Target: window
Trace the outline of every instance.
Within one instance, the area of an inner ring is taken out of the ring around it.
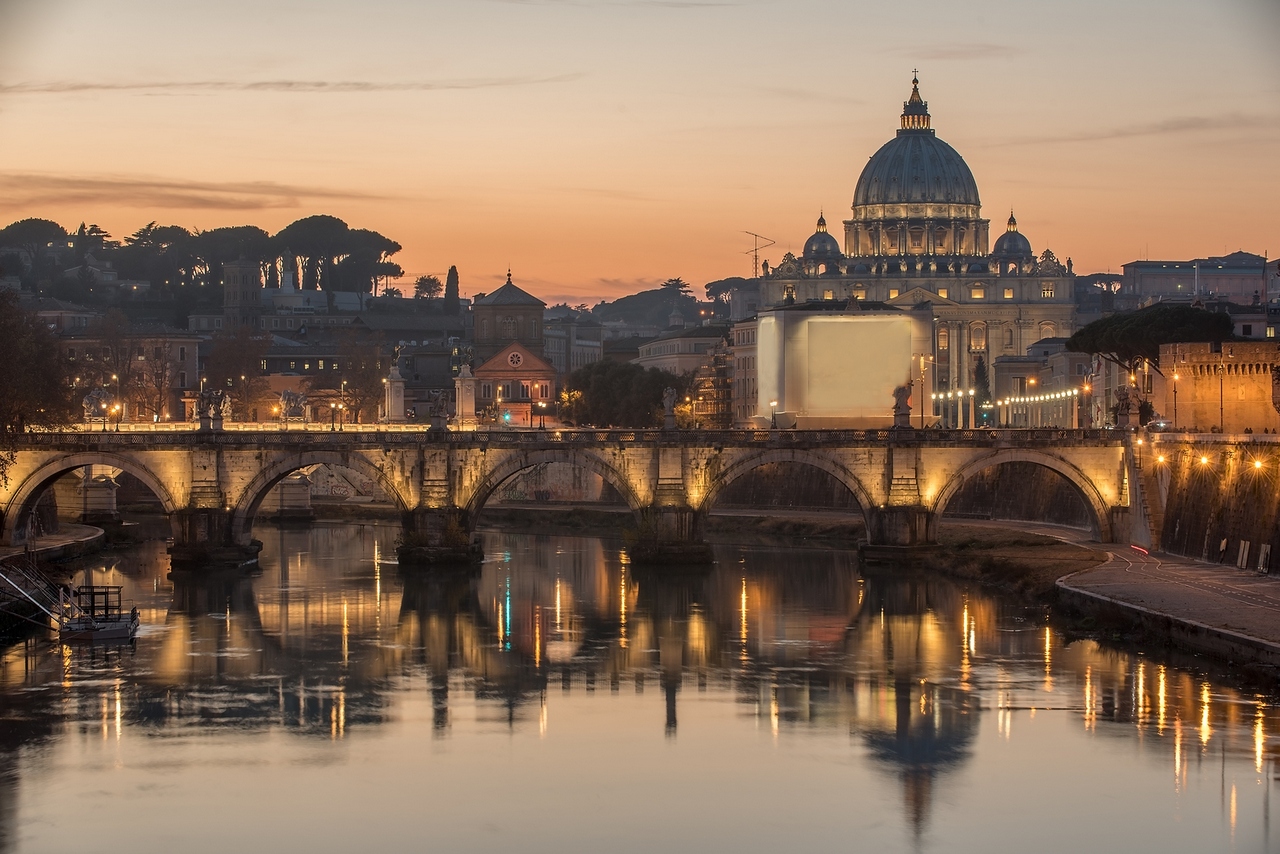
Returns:
[[[187,388],[187,375],[185,371],[183,371],[178,373],[178,388]]]
[[[944,299],[949,299],[949,289],[945,287],[939,287],[937,291],[938,296]]]
[[[321,359],[317,362],[318,370],[322,371],[325,370],[325,360]]]
[[[1014,344],[1014,331],[1012,326],[1006,326],[1005,331],[1005,348],[1012,348]]]
[[[271,318],[271,328],[275,329],[279,329],[279,318]]]
[[[520,395],[521,399],[531,399],[530,386],[530,382],[521,382],[520,387]]]
[[[893,299],[899,297],[899,289],[895,288],[889,288],[889,299]]]
[[[266,358],[261,361],[261,370],[265,373],[268,369],[268,364]]]
[[[489,383],[483,383],[481,386],[481,397],[484,399],[488,399],[492,398],[492,385]]]
[[[823,292],[823,299],[828,301],[834,299],[834,294],[832,289],[825,289]]]
[[[1056,332],[1055,325],[1051,322],[1046,321],[1041,323],[1039,327],[1040,335],[1040,339],[1051,338],[1055,336]]]
[[[1242,324],[1242,335],[1245,337],[1252,337],[1253,333],[1253,329],[1252,324]]]
[[[1003,288],[1003,299],[1010,300],[1014,298],[1014,288]]]
[[[156,345],[153,349],[153,359],[158,360],[162,359],[162,348]]]
[[[985,287],[972,287],[970,295],[971,299],[978,300],[985,299]]]
[[[1276,329],[1272,326],[1268,326],[1266,332],[1266,338],[1270,339],[1274,339],[1276,336]]]
[[[1086,365],[1082,362],[1076,364],[1075,369],[1075,374],[1078,376],[1084,376],[1086,372]]]
[[[74,348],[68,348],[67,353],[68,359],[73,360],[76,358],[76,352]],[[1268,337],[1272,337],[1270,333]],[[1269,328],[1269,333],[1272,331]]]
[[[296,362],[292,360],[289,363],[289,370],[291,371],[295,371],[296,369]]]
[[[979,323],[972,325],[970,331],[971,349],[976,350],[985,350],[987,337],[986,328],[984,324]]]
[[[213,322],[215,329],[222,329],[222,318],[215,318]]]
[[[1044,282],[1042,285],[1042,299],[1052,299],[1055,295],[1055,288],[1052,282]]]
[[[866,300],[866,293],[865,289],[855,289],[853,293],[855,300]]]
[[[187,357],[186,352],[186,347],[179,347],[179,360],[185,362]]]
[[[940,328],[937,334],[938,350],[945,350],[949,349],[949,331],[945,328]]]

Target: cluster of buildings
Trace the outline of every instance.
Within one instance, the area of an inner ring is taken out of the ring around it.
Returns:
[[[675,310],[666,328],[594,320],[590,313],[546,304],[511,281],[446,310],[439,302],[300,289],[287,272],[268,288],[257,262],[225,264],[221,309],[193,313],[184,329],[148,323],[112,331],[98,312],[44,298],[31,305],[58,333],[83,373],[85,388],[103,387],[124,401],[117,419],[191,420],[212,336],[247,326],[269,335],[270,345],[258,368],[273,395],[302,391],[329,376],[342,389],[349,360],[340,342],[358,339],[373,349],[389,382],[378,418],[393,422],[458,417],[459,377],[469,375],[468,422],[531,428],[554,418],[566,374],[602,359],[617,359],[692,377],[686,402],[697,427],[889,427],[905,387],[913,426],[1097,426],[1113,422],[1118,402],[1133,393],[1171,420],[1179,391],[1182,425],[1280,429],[1268,382],[1280,365],[1277,265],[1247,252],[1183,261],[1134,261],[1119,274],[1081,275],[1047,248],[1038,251],[1011,212],[993,241],[974,176],[960,154],[937,135],[915,79],[895,136],[871,156],[855,184],[850,214],[838,238],[821,213],[799,256],[788,253],[704,308],[692,322]],[[1114,311],[1137,309],[1161,301],[1183,302],[1230,315],[1238,341],[1200,353],[1206,345],[1181,345],[1137,375],[1100,359],[1066,351],[1066,339],[1081,326]],[[233,420],[267,420],[280,414],[276,408],[233,413]],[[1225,404],[1263,398],[1267,406],[1229,408]],[[1209,391],[1215,392],[1220,417],[1210,418]]]

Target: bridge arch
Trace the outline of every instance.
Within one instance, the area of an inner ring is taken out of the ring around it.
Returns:
[[[853,494],[862,511],[865,523],[870,525],[869,512],[875,505],[870,494],[859,478],[838,460],[829,455],[808,450],[778,448],[752,453],[733,462],[713,477],[698,508],[699,515],[704,518],[714,506],[716,500],[723,490],[735,481],[766,464],[775,463],[792,463],[819,469],[837,480]]]
[[[179,507],[168,488],[145,465],[129,456],[105,451],[74,453],[52,459],[44,463],[26,477],[14,492],[3,513],[3,542],[12,545],[20,545],[26,542],[26,528],[36,502],[45,489],[61,476],[71,471],[88,466],[106,466],[121,469],[138,479],[159,499],[166,514],[171,514]]]
[[[253,520],[262,502],[272,487],[294,472],[320,465],[327,465],[350,469],[376,482],[396,503],[400,511],[412,509],[413,502],[403,494],[398,485],[378,466],[361,453],[346,453],[337,451],[311,450],[282,457],[259,471],[243,489],[235,502],[231,520],[232,540],[242,544],[250,541]]]
[[[587,470],[601,477],[618,491],[632,511],[638,514],[642,507],[642,503],[635,489],[624,475],[610,463],[596,454],[577,448],[567,450],[533,450],[516,453],[507,457],[485,475],[473,490],[465,505],[468,516],[473,520],[501,484],[522,471],[544,464],[555,463],[566,464]]]
[[[1071,483],[1083,500],[1093,519],[1093,532],[1100,542],[1112,542],[1113,538],[1109,506],[1092,480],[1076,466],[1065,460],[1050,454],[1028,449],[1001,449],[990,454],[973,459],[958,470],[940,491],[931,510],[939,519],[945,513],[948,503],[968,480],[986,469],[1006,463],[1025,462],[1036,464],[1053,470]]]

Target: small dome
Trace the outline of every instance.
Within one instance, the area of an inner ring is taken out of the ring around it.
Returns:
[[[1034,258],[1034,253],[1028,239],[1018,231],[1016,220],[1011,210],[1006,232],[998,238],[994,245],[992,252],[993,257],[1001,259],[1021,259]]]
[[[811,260],[838,258],[842,256],[840,244],[832,235],[827,232],[825,217],[820,214],[815,233],[806,241],[801,258]]]

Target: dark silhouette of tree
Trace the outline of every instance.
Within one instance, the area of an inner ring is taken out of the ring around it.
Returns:
[[[32,289],[41,282],[45,275],[49,244],[65,240],[68,236],[66,230],[57,223],[49,220],[34,218],[29,218],[12,223],[0,232],[0,245],[20,249],[27,257],[30,267],[29,281],[24,283],[25,288]]]
[[[76,420],[79,413],[78,398],[72,387],[70,364],[61,349],[58,340],[43,321],[21,309],[17,295],[12,292],[0,292],[0,483],[7,483],[8,470],[14,459],[13,444],[17,434],[33,429],[52,429],[67,426]]]
[[[448,271],[444,290],[443,311],[445,315],[457,315],[460,311],[459,276],[456,266],[450,266]]]
[[[989,372],[983,356],[979,356],[974,367],[975,406],[981,423],[986,424],[990,419],[990,410],[984,408],[991,403],[993,398],[991,393]],[[923,388],[920,388],[920,401],[918,405],[923,406]]]
[[[683,397],[689,379],[655,369],[646,369],[634,364],[604,360],[580,368],[568,376],[560,401],[560,415],[564,420],[581,425],[640,428],[661,426],[663,419],[662,395],[666,387],[672,387]]]
[[[438,297],[442,292],[444,287],[438,277],[433,275],[419,276],[414,284],[414,298],[419,299],[429,299]]]
[[[298,281],[304,290],[317,290],[323,287],[330,269],[338,259],[347,255],[346,239],[350,229],[343,220],[327,215],[315,215],[298,220],[282,229],[276,236],[281,245],[289,250],[295,257],[300,273]]]
[[[322,409],[332,403],[344,405],[348,423],[361,423],[375,420],[384,394],[383,380],[389,372],[389,357],[384,356],[376,343],[349,331],[339,336],[338,371],[328,371],[308,377],[306,381],[306,388],[315,405]]]
[[[1164,343],[1221,342],[1233,338],[1233,324],[1229,315],[1182,304],[1158,303],[1143,309],[1116,314],[1094,321],[1076,332],[1068,339],[1066,347],[1068,351],[1098,355],[1132,373],[1145,360],[1159,371],[1159,347]]]

